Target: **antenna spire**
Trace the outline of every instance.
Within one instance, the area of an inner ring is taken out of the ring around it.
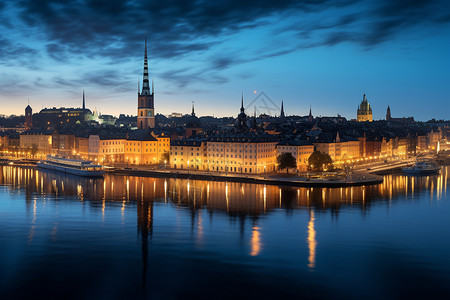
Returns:
[[[85,108],[85,92],[83,88],[83,94],[82,107],[84,111]]]

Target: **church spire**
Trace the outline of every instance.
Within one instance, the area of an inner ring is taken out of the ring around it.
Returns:
[[[191,115],[194,116],[195,116],[194,105],[194,101],[192,101],[192,111]]]
[[[85,108],[85,92],[83,88],[83,94],[82,107],[83,111]]]
[[[147,49],[147,38],[145,34],[145,43],[144,62],[143,83],[142,90],[142,94],[149,95],[150,93],[149,81],[148,68]]]
[[[244,113],[245,109],[244,110],[243,99],[243,93],[242,91],[241,100],[241,110],[240,108],[241,113]]]
[[[386,120],[389,121],[391,118],[391,112],[390,107],[388,104],[386,116]]]
[[[281,108],[280,117],[283,118],[285,117],[284,108],[283,101],[282,99]]]

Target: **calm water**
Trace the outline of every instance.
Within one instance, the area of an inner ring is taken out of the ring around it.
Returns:
[[[334,189],[313,189],[216,182],[113,176],[92,180],[23,168],[0,166],[0,299],[44,298],[73,299],[171,299],[175,298],[218,299],[281,299],[293,296],[297,298],[390,299],[422,297],[428,299],[450,299],[450,198],[447,192],[449,166],[439,175],[425,177],[387,176],[380,186]]]

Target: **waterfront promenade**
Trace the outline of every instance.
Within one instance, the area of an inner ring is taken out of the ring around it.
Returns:
[[[375,174],[370,174],[366,172],[356,172],[347,175],[343,174],[338,175],[329,173],[320,173],[302,174],[298,176],[291,174],[287,176],[283,173],[257,174],[247,174],[216,172],[208,172],[189,170],[150,169],[138,166],[131,168],[118,168],[112,169],[108,172],[118,175],[131,176],[156,177],[167,177],[185,179],[219,181],[241,182],[250,183],[304,187],[343,187],[369,185],[379,184],[383,182],[383,177]]]

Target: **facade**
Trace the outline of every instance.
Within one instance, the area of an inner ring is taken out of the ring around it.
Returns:
[[[40,127],[58,127],[73,126],[77,124],[81,124],[85,122],[89,122],[92,118],[93,115],[89,109],[77,108],[57,108],[45,108],[40,111],[36,118],[39,123]]]
[[[307,171],[308,164],[308,160],[310,156],[314,151],[314,146],[312,143],[305,141],[295,141],[291,142],[282,142],[278,143],[276,148],[277,152],[277,157],[283,153],[290,153],[296,159],[297,165],[297,169],[302,172]]]
[[[39,157],[44,157],[47,155],[52,154],[52,131],[48,130],[39,130],[35,129],[33,130],[26,131],[20,134],[19,147],[24,153],[33,155]]]
[[[70,134],[68,133],[64,134],[60,134],[59,132],[55,130],[52,135],[52,153],[54,154],[58,154],[66,156],[76,155],[77,154],[76,143],[76,138],[74,134]]]
[[[175,141],[171,142],[170,153],[170,167],[174,169],[183,169],[204,170],[208,170],[207,157],[207,145],[206,141],[180,140],[182,141]]]
[[[121,136],[119,135],[115,136],[99,135],[90,135],[88,141],[88,156],[90,160],[95,161],[101,163],[121,163],[125,162],[124,156],[125,148],[125,136]],[[82,154],[82,149],[79,149],[81,156]]]
[[[334,162],[343,162],[349,160],[356,159],[360,158],[361,153],[360,146],[360,142],[358,139],[349,137],[340,138],[339,133],[337,133],[336,138],[332,141],[328,141],[324,140],[313,143],[317,152],[318,151],[328,154]]]
[[[357,121],[360,122],[367,122],[365,121],[371,122],[373,121],[372,110],[372,109],[367,99],[365,93],[363,96],[363,99],[361,103],[358,107],[357,112]]]
[[[144,62],[143,83],[142,90],[139,94],[138,90],[138,110],[137,123],[138,129],[146,129],[155,127],[155,120],[154,97],[154,86],[152,83],[152,88],[150,91],[149,80],[148,68],[147,51],[147,41],[145,37],[145,47]]]
[[[125,162],[127,163],[140,165],[141,164],[169,163],[165,157],[165,153],[170,153],[170,138],[166,136],[162,135],[159,136],[147,130],[136,130],[130,133],[125,142],[125,150],[124,154]]]
[[[276,167],[276,149],[277,141],[272,136],[265,134],[260,134],[249,133],[240,135],[217,137],[208,140],[207,147],[207,158],[208,170],[212,171],[223,172],[243,173],[250,174],[258,174],[275,171]]]

